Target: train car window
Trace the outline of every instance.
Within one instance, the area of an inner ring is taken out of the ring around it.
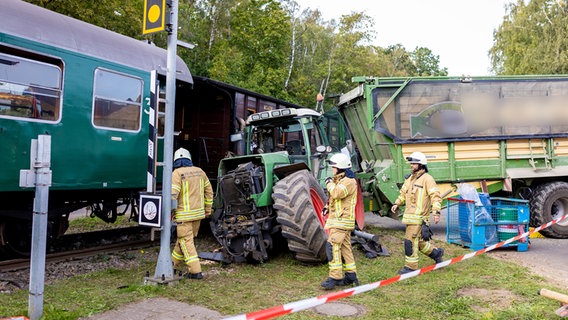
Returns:
[[[41,120],[51,122],[58,122],[60,117],[61,101],[62,70],[57,66],[12,55],[0,53],[0,117],[24,119],[34,121]]]
[[[257,99],[255,97],[247,96],[246,103],[247,109],[251,109],[256,111],[254,112],[257,112]]]
[[[95,69],[94,93],[93,122],[96,127],[101,127],[127,131],[139,131],[141,127],[141,113],[142,107],[141,102],[143,82],[140,78],[103,69]]]
[[[262,107],[262,111],[271,110],[276,109],[277,107],[276,103],[260,99],[259,98],[259,103],[260,103]]]
[[[239,117],[245,119],[248,115],[245,110],[246,110],[245,105],[245,98],[244,94],[236,92],[235,95],[236,117]]]

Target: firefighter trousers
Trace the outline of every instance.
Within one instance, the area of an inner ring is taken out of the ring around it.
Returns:
[[[198,234],[200,223],[200,219],[195,221],[189,221],[179,222],[177,225],[177,240],[172,253],[172,257],[174,268],[179,270],[178,265],[183,261],[188,267],[189,273],[195,274],[201,272],[201,266],[195,246],[194,239]]]
[[[421,234],[422,226],[418,225],[410,224],[412,225],[406,225],[405,239],[404,243],[405,259],[405,266],[409,268],[414,270],[418,269],[419,265],[419,252],[429,256],[435,248],[429,241],[425,241],[421,238]]]
[[[356,272],[356,266],[352,250],[351,241],[351,230],[347,230],[332,228],[329,233],[328,242],[326,245],[326,252],[329,263],[329,277],[335,279],[344,279],[344,272]]]

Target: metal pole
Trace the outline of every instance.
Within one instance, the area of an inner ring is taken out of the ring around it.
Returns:
[[[154,277],[157,279],[173,279],[173,269],[171,257],[170,240],[171,220],[171,185],[173,161],[173,144],[176,88],[176,73],[178,13],[178,0],[172,0],[170,10],[171,29],[168,34],[167,43],[167,62],[166,85],[166,106],[165,115],[164,144],[162,194],[163,199],[162,204],[162,226],[160,250]]]
[[[40,319],[42,315],[46,250],[48,210],[49,188],[51,184],[50,156],[51,152],[51,137],[47,135],[40,135],[37,140],[32,140],[32,161],[31,166],[35,173],[35,195],[33,207],[33,222],[30,271],[29,300],[28,313],[31,320]],[[37,152],[33,151],[37,149]]]

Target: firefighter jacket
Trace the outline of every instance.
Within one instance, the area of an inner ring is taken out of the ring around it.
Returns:
[[[346,230],[353,230],[355,225],[355,209],[357,201],[357,196],[358,188],[357,181],[353,178],[349,178],[345,176],[345,172],[334,175],[333,179],[326,184],[330,197],[328,205],[329,214],[325,225],[325,229],[336,228]]]
[[[209,180],[204,171],[198,167],[192,166],[183,166],[175,169],[172,174],[172,199],[177,201],[178,204],[175,213],[174,218],[176,222],[193,221],[202,219],[211,214],[213,199],[213,191]]]
[[[429,216],[431,211],[436,214],[440,214],[442,198],[434,178],[423,169],[414,173],[406,179],[400,191],[400,195],[395,202],[396,205],[406,205],[402,220],[403,224],[417,224],[421,225],[423,221],[429,222]]]

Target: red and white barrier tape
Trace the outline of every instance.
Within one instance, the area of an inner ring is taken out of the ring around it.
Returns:
[[[269,319],[297,312],[311,308],[336,300],[365,292],[403,280],[417,276],[473,257],[495,249],[528,236],[531,234],[539,231],[557,223],[562,220],[568,218],[567,214],[532,230],[483,249],[476,251],[433,265],[428,266],[406,274],[398,275],[394,277],[376,282],[347,289],[315,297],[262,310],[227,318],[224,320],[256,320]]]

